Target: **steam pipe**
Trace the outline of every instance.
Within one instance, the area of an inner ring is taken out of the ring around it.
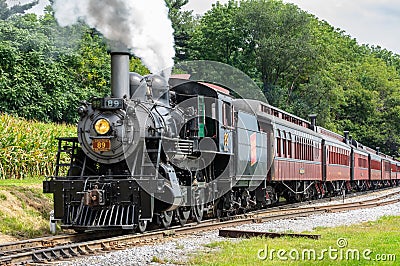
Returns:
[[[350,144],[348,143],[352,144],[351,141],[349,143],[349,131],[344,131],[344,135],[345,141],[346,144]]]
[[[317,114],[310,114],[309,117],[311,121],[310,129],[314,131],[316,131],[316,122]]]

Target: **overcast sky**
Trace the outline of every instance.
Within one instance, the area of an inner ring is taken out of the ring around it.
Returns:
[[[400,0],[284,0],[284,2],[288,2],[296,4],[301,8],[318,17],[319,19],[328,21],[333,26],[346,31],[346,33],[357,39],[358,42],[373,45],[378,45],[394,52],[400,54]],[[218,2],[215,0],[190,0],[184,9],[194,10],[196,14],[201,14],[210,9],[213,3]],[[39,13],[48,2],[47,0],[40,0],[39,5],[33,9]],[[27,2],[30,0],[8,0],[9,3]],[[221,3],[225,3],[229,0],[220,0]]]

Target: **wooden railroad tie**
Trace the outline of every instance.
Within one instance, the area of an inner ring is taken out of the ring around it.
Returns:
[[[233,238],[241,238],[262,237],[274,238],[281,237],[301,237],[305,238],[316,239],[316,240],[320,239],[321,235],[309,234],[287,233],[262,232],[254,231],[233,230],[231,229],[220,229],[219,232],[219,236]]]

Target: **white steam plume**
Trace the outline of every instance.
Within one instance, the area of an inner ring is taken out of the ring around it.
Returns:
[[[135,55],[139,57],[152,73],[158,73],[163,75],[164,77],[169,78],[175,54],[174,45],[173,31],[171,23],[168,17],[168,10],[165,4],[164,0],[71,0],[67,1],[63,0],[55,0],[53,7],[55,11],[55,16],[60,26],[66,26],[74,24],[79,20],[83,20],[91,27],[95,28],[105,36],[109,40],[121,42],[131,49]]]

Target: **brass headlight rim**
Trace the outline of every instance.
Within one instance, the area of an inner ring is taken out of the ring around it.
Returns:
[[[111,126],[110,122],[107,118],[101,117],[102,118],[97,119],[95,123],[93,124],[94,130],[97,134],[101,135],[105,135],[108,134],[111,130]],[[107,130],[106,131],[99,129],[100,125],[97,124],[101,121],[102,121],[106,122],[107,128],[106,126]]]

